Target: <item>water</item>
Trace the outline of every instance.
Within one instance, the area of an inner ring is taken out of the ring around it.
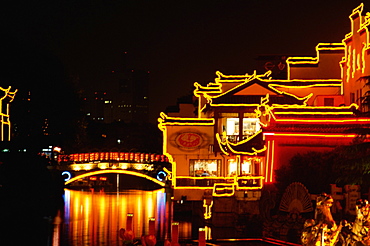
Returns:
[[[170,205],[165,192],[161,189],[152,191],[136,190],[130,190],[118,192],[88,191],[78,191],[66,189],[64,197],[64,211],[57,216],[56,223],[53,235],[53,246],[58,244],[58,238],[60,242],[59,246],[100,245],[104,245],[111,246],[122,245],[122,240],[118,233],[120,228],[126,228],[126,224],[128,220],[128,216],[133,215],[132,220],[132,227],[136,238],[149,234],[149,221],[154,217],[155,235],[159,240],[167,237],[168,229],[171,223],[170,210]]]

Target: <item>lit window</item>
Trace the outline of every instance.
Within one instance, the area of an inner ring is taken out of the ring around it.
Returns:
[[[227,118],[226,121],[226,136],[227,134],[229,140],[233,141],[237,141],[238,140],[239,132],[239,118]],[[254,134],[258,131],[260,130],[259,118],[243,118],[243,136],[250,136]]]
[[[241,169],[242,173],[240,174],[245,175],[251,174],[251,161],[249,160],[244,160],[242,164],[241,165]]]
[[[254,134],[258,131],[260,130],[259,118],[243,118],[243,136],[249,136]]]
[[[204,176],[220,176],[220,160],[215,160],[206,159],[202,160],[190,160],[190,175],[193,176],[199,176],[197,177]]]
[[[237,162],[233,159],[229,159],[228,161],[227,176],[236,176],[237,174]]]
[[[226,131],[227,135],[239,135],[239,119],[237,118],[228,118],[226,124]]]

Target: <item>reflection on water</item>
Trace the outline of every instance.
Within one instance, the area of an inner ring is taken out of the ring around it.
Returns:
[[[60,237],[60,245],[65,246],[90,245],[122,245],[122,241],[118,234],[119,228],[126,228],[127,214],[133,214],[133,230],[137,239],[142,235],[148,235],[149,231],[149,218],[155,218],[155,224],[156,236],[159,240],[165,238],[170,219],[167,207],[170,206],[166,202],[166,194],[163,189],[151,191],[135,190],[131,190],[111,193],[88,191],[77,191],[65,189],[65,205],[62,223],[59,227],[57,222],[52,241],[57,242],[56,238]]]

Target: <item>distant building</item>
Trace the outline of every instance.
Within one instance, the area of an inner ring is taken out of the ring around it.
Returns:
[[[84,93],[84,110],[88,118],[95,121],[101,121],[105,123],[119,122],[132,123],[141,123],[148,122],[149,118],[149,71],[135,70],[122,69],[112,71],[105,84],[100,86],[101,90],[92,91],[92,87]]]

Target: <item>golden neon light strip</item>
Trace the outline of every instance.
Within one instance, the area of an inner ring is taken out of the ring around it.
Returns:
[[[256,148],[252,147],[253,152],[241,151],[234,150],[233,147],[236,147],[245,143],[251,140],[263,131],[261,130],[260,130],[250,137],[244,140],[237,143],[230,143],[226,137],[225,136],[226,133],[224,131],[223,133],[225,140],[226,141],[222,141],[218,133],[216,133],[216,138],[220,147],[221,151],[226,155],[229,155],[229,153],[224,150],[223,146],[226,146],[232,153],[236,154],[255,155],[262,152],[266,150],[266,146],[265,146],[261,149],[257,150]]]
[[[165,113],[161,112],[160,114],[161,118],[158,118],[159,125],[158,123],[158,125],[159,129],[163,131],[163,127],[165,126],[172,125],[183,125],[181,126],[188,125],[192,126],[196,125],[213,126],[215,121],[214,118],[190,118],[172,117],[168,117]],[[166,122],[166,120],[172,120],[176,121],[177,119],[177,122]],[[191,121],[197,121],[195,122],[181,122],[186,120]]]
[[[213,194],[211,194],[215,197],[233,196],[235,193],[235,186],[234,184],[222,183],[218,183],[214,185],[213,190]],[[227,190],[233,191],[230,193],[224,193],[218,194],[217,191],[229,191]],[[218,188],[217,186],[223,186]]]
[[[216,132],[216,135],[215,135],[220,148],[220,149],[223,153],[224,154],[228,156],[230,154],[224,150],[223,146],[222,142],[223,144],[223,142],[220,137],[218,132],[217,134]],[[223,134],[226,135],[225,131]]]
[[[248,79],[249,79],[254,76],[256,71],[251,75],[248,75],[248,73],[244,75],[225,75],[219,71],[216,71],[217,78],[215,79],[216,83],[229,82],[243,82]],[[271,71],[269,71],[265,74],[271,74]]]
[[[10,141],[11,139],[11,126],[9,118],[9,103],[13,101],[16,93],[18,90],[16,89],[15,91],[11,92],[11,87],[10,85],[7,89],[0,87],[0,91],[1,89],[4,93],[4,94],[0,99],[0,110],[1,128],[1,132],[0,141],[4,141],[4,130],[6,125],[8,126],[7,129],[7,137],[8,135],[7,141]],[[6,98],[10,98],[7,104],[6,105],[6,112],[3,112],[3,100]]]
[[[177,190],[206,190],[210,189],[209,190],[213,189],[213,186],[206,187],[206,186],[199,187],[195,186],[174,186],[173,188]]]
[[[271,71],[269,71],[262,75],[256,75],[256,71],[254,71],[254,74],[240,81],[236,81],[239,82],[243,82],[238,85],[226,91],[221,91],[221,93],[217,95],[213,96],[212,96],[205,94],[204,93],[204,97],[208,99],[221,97],[222,96],[244,85],[252,80],[256,78],[260,80],[261,77],[265,77],[270,74],[271,74]],[[238,75],[233,75],[231,76],[227,76],[230,77],[237,77]],[[216,78],[216,83],[222,84],[217,80]],[[221,73],[217,71],[216,74],[221,74]],[[232,80],[231,82],[237,82],[233,80]],[[243,75],[241,76],[238,77],[243,77]],[[226,81],[221,81],[224,82],[228,82]]]
[[[290,57],[286,60],[288,73],[287,76],[289,81],[291,77],[291,70],[290,66],[293,65],[300,64],[304,65],[305,64],[318,64],[320,59],[319,58],[319,51],[324,50],[341,50],[345,51],[345,43],[344,42],[340,43],[319,43],[316,47],[316,57]],[[332,47],[327,47],[329,46],[334,46]],[[300,60],[302,61],[297,61]]]
[[[290,57],[286,60],[287,64],[317,64],[319,61],[319,51],[322,50],[343,50],[344,52],[345,48],[344,43],[319,43],[316,47],[316,57]],[[329,46],[336,46],[334,47],[327,47]],[[301,60],[302,61],[297,61],[297,60]]]
[[[235,183],[237,191],[238,190],[247,190],[262,189],[263,185],[263,181],[264,177],[259,177],[253,176],[255,177],[249,177],[241,176],[236,178],[236,183]],[[259,180],[259,186],[252,187],[244,186],[239,186],[239,181],[242,180]]]
[[[72,178],[64,183],[66,185],[79,179],[95,175],[102,174],[111,173],[122,174],[126,174],[144,178],[149,180],[163,187],[166,185],[156,179],[151,177],[144,174],[138,173],[133,171],[121,170],[98,170],[100,171],[96,171],[82,174]]]
[[[224,186],[226,183],[228,186],[232,186],[234,187],[238,190],[252,190],[261,189],[262,187],[262,180],[266,178],[259,176],[254,176],[248,177],[250,176],[226,177],[205,177],[207,178],[201,177],[179,176],[177,178],[182,179],[180,178],[186,179],[201,180],[216,179],[216,180],[220,179],[224,179],[224,181],[218,183],[214,183],[214,185],[212,186],[177,186],[173,189],[182,190],[188,189],[193,190],[201,190],[214,189],[214,187],[219,185]],[[257,182],[259,182],[260,186],[239,186],[238,180],[261,180]],[[223,190],[223,188],[218,188],[215,190]],[[231,187],[227,189],[231,190]]]
[[[162,118],[159,118],[158,121],[159,122],[158,127],[162,132],[163,134],[163,154],[168,157],[168,162],[170,162],[172,166],[172,171],[170,177],[171,182],[173,187],[176,187],[176,175],[177,165],[175,161],[174,162],[173,157],[169,152],[168,154],[167,142],[168,138],[167,133],[167,129],[165,124],[163,123],[165,118],[167,118],[167,115],[162,112],[161,114],[160,114]],[[166,172],[169,170],[165,169],[163,170]]]
[[[206,97],[205,98],[209,99],[211,103],[209,104],[212,106],[257,106],[260,104],[246,104],[242,103],[238,104],[216,104],[212,102],[212,99],[221,97],[226,94],[231,92],[232,91],[236,90],[240,87],[245,85],[245,84],[250,82],[250,80],[240,84],[225,92],[215,96],[207,95],[203,95]],[[295,98],[300,101],[303,101],[303,104],[307,104],[306,103],[310,98],[310,97],[314,94],[312,93],[305,97],[302,97],[302,98],[290,93],[276,89],[274,86],[268,85],[268,89],[269,88],[274,92],[281,95],[285,95],[284,94]],[[256,76],[257,79],[259,79],[259,76]]]
[[[346,54],[340,63],[342,70],[346,65],[346,73],[342,72],[342,76],[345,77],[345,80],[348,84],[350,78],[354,78],[355,72],[360,70],[364,74],[365,72],[366,60],[365,56],[370,47],[369,40],[369,29],[368,29],[370,22],[369,23],[370,18],[369,12],[364,15],[362,14],[364,5],[362,2],[358,7],[354,9],[349,17],[351,21],[351,32],[345,35],[345,37],[342,41],[348,45],[348,49],[345,50]],[[364,31],[365,33],[365,39],[366,39],[361,48],[356,57],[356,49],[349,44],[351,40],[355,33],[361,36]],[[355,25],[354,24],[354,20],[359,17],[359,25],[358,30],[354,30]]]
[[[213,200],[212,200],[210,205],[207,205],[206,201],[207,203],[206,199],[203,199],[203,207],[205,208],[204,219],[210,219],[212,215],[211,209],[213,205]]]

